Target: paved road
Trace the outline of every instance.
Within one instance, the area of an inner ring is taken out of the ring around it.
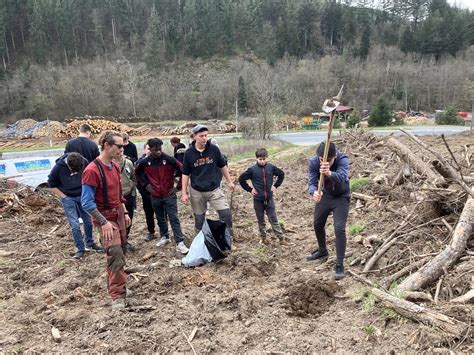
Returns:
[[[275,138],[281,139],[297,145],[313,145],[324,141],[327,135],[327,131],[312,131],[308,132],[280,133],[274,135]],[[470,129],[470,127],[458,126],[412,126],[407,129],[415,135],[421,136],[426,135],[452,134],[462,132]],[[387,135],[392,133],[397,135],[404,134],[398,130],[373,130],[372,132],[377,135]],[[334,131],[333,136],[336,137],[339,133],[338,131]]]

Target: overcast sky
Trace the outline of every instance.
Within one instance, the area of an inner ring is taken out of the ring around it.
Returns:
[[[474,10],[474,0],[448,0],[448,2],[452,4],[456,4],[459,7],[464,8],[468,8],[472,10]]]

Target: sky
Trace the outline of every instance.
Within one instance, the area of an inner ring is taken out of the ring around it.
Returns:
[[[461,8],[469,8],[470,10],[474,10],[474,0],[448,0],[449,3],[454,4]]]

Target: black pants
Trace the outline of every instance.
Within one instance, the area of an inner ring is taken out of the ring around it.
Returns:
[[[151,197],[154,212],[157,219],[161,237],[169,238],[168,225],[168,220],[170,222],[174,237],[177,244],[184,240],[182,232],[178,215],[177,200],[177,195],[167,197],[159,198]]]
[[[328,217],[331,212],[333,213],[334,229],[336,241],[336,249],[337,263],[342,264],[345,256],[346,242],[346,226],[350,204],[350,196],[344,196],[334,197],[327,194],[323,194],[321,201],[315,205],[314,218],[314,228],[320,252],[327,250],[326,243],[326,238],[325,225]]]
[[[141,194],[143,206],[143,208],[145,215],[148,232],[151,234],[155,234],[155,219],[154,212],[150,196],[146,194]]]
[[[268,201],[253,199],[254,207],[257,219],[261,239],[265,239],[266,235],[265,212],[272,227],[273,231],[278,239],[283,239],[283,233],[278,221],[275,206],[274,199],[272,198]]]
[[[134,211],[136,207],[136,196],[132,195],[131,195],[123,197],[126,199],[125,206],[131,220],[133,221]],[[132,224],[130,224],[130,225],[126,230],[127,240],[131,229]]]

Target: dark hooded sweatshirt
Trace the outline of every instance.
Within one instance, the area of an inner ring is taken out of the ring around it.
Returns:
[[[67,196],[72,197],[77,197],[81,196],[82,188],[82,174],[84,169],[79,173],[72,173],[66,163],[66,159],[69,154],[65,154],[57,159],[55,165],[51,171],[48,177],[48,186],[51,188],[57,188]],[[84,168],[87,166],[88,163],[86,159],[84,159]]]
[[[334,162],[330,168],[331,173],[331,177],[325,177],[323,183],[322,192],[334,197],[345,196],[350,196],[349,173],[349,159],[345,154],[338,150],[336,152],[336,157]],[[309,193],[312,194],[317,191],[320,174],[319,170],[320,166],[319,156],[315,155],[309,161],[308,171],[309,175]]]
[[[212,191],[220,187],[221,180],[220,169],[226,166],[225,160],[218,147],[212,144],[208,141],[203,152],[199,152],[195,146],[195,142],[192,142],[191,144],[184,154],[183,167],[183,175],[191,176],[191,187],[198,191],[205,192]]]
[[[268,201],[274,196],[270,188],[274,185],[276,189],[281,185],[284,179],[284,172],[269,162],[262,166],[256,163],[245,171],[239,178],[239,182],[243,189],[250,193],[252,190],[246,180],[251,180],[253,186],[258,194],[254,198],[255,200]],[[273,185],[274,177],[277,177],[277,181]]]

